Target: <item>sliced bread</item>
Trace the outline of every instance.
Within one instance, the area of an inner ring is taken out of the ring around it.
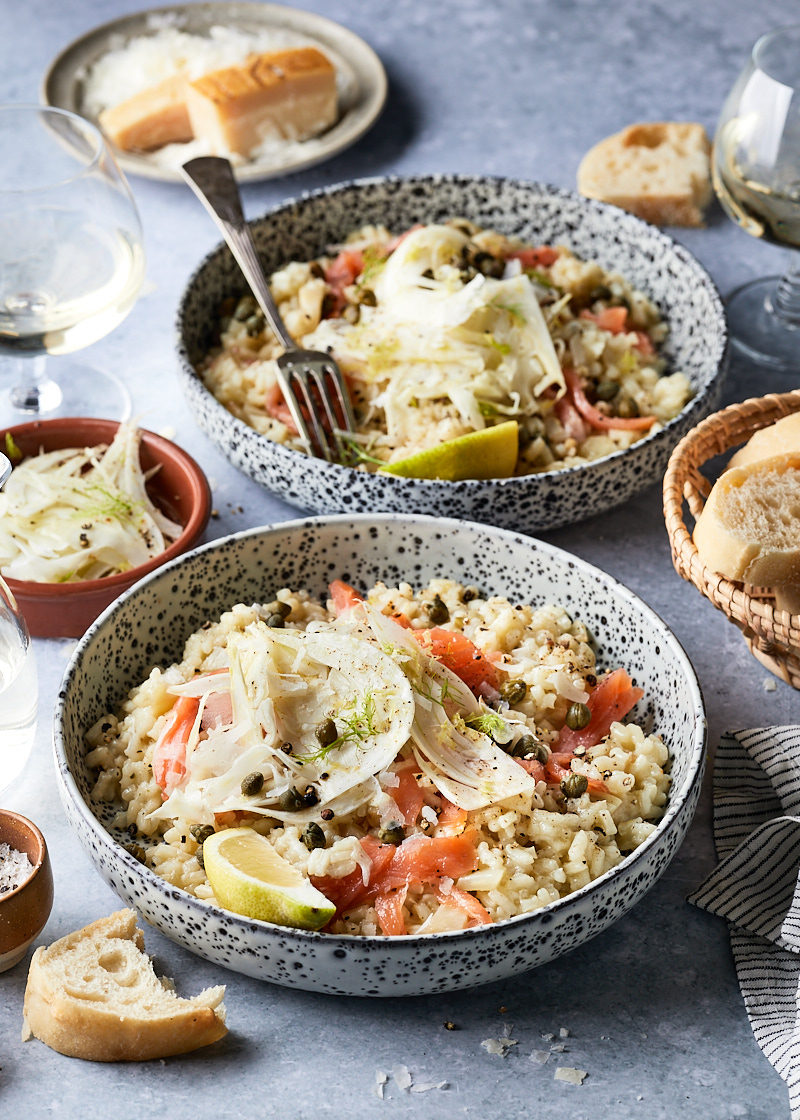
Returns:
[[[694,542],[705,566],[729,579],[763,587],[788,588],[800,586],[800,454],[788,454],[727,469],[714,485],[694,530]]]
[[[207,989],[191,1000],[178,997],[168,980],[157,977],[144,950],[143,932],[136,927],[136,911],[124,909],[36,950],[31,961],[24,1002],[23,1038],[36,1037],[61,1054],[96,1061],[138,1061],[181,1054],[217,1041],[228,1032],[225,1025],[224,986]]]
[[[616,205],[656,225],[699,226],[703,225],[703,212],[712,196],[709,155],[710,143],[702,124],[688,122],[651,122],[634,124],[598,143],[585,155],[578,168],[577,184],[580,194]]]

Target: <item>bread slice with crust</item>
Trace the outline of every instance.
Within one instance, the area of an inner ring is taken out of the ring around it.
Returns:
[[[654,224],[695,227],[703,225],[703,212],[711,200],[712,193],[709,156],[711,147],[703,125],[692,122],[646,122],[634,124],[596,144],[582,159],[577,174],[578,191],[585,196],[616,205]]]
[[[730,579],[761,587],[791,590],[800,587],[800,454],[794,453],[757,461],[726,470],[715,483],[695,526],[693,537],[701,559],[706,567]]]
[[[125,908],[35,951],[30,966],[24,1002],[23,1038],[34,1036],[62,1054],[94,1061],[139,1061],[181,1054],[215,1042],[228,1032],[225,1025],[224,986],[209,988],[192,999],[179,998],[168,980],[156,976],[150,959],[144,952],[144,936],[136,926],[136,911]]]

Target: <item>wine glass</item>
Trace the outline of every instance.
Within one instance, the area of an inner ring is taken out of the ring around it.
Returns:
[[[126,419],[130,414],[130,396],[120,379],[87,366],[53,371],[46,355],[62,355],[87,347],[113,330],[132,308],[144,277],[144,256],[140,220],[128,186],[96,127],[73,113],[54,108],[19,104],[0,106],[0,320],[0,370],[16,367],[17,380],[8,399],[0,403],[0,424],[13,424],[32,419],[66,415]]]
[[[762,367],[784,372],[800,372],[800,255],[795,251],[800,249],[800,24],[779,28],[759,38],[723,107],[713,143],[712,171],[715,190],[726,213],[751,235],[793,250],[784,274],[751,281],[736,290],[727,302],[732,341],[741,352]]]
[[[34,654],[25,622],[18,610],[13,594],[0,575],[0,793],[6,789],[24,769],[34,743],[36,728],[38,684]],[[8,459],[0,452],[0,489],[11,472],[11,465]]]

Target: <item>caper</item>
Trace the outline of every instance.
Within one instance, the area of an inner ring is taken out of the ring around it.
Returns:
[[[329,717],[319,723],[315,730],[315,735],[321,747],[326,748],[332,745],[339,737],[339,733],[335,721]]]
[[[359,321],[360,317],[360,309],[358,305],[348,304],[342,312],[342,318],[352,325],[356,325]]]
[[[430,621],[435,625],[439,625],[450,620],[450,613],[446,605],[437,593],[431,603],[427,604],[427,613]]]
[[[271,628],[284,628],[285,624],[285,619],[282,613],[275,612],[275,613],[269,615],[266,619],[266,625]]]
[[[535,760],[543,764],[546,762],[549,756],[549,751],[546,745],[537,739],[532,734],[525,733],[515,742],[509,752],[513,757],[531,759]]]
[[[304,807],[302,795],[293,787],[289,787],[279,796],[279,806],[281,810],[289,812],[297,811]]]
[[[405,838],[405,832],[403,826],[397,822],[390,822],[380,829],[378,836],[382,843],[397,845],[401,844]]]
[[[620,387],[617,382],[606,380],[599,383],[596,388],[595,393],[597,400],[610,401],[618,394]]]
[[[280,600],[275,600],[266,606],[266,610],[269,615],[278,614],[285,618],[286,618],[291,614],[292,608],[291,604],[285,602]]]
[[[254,314],[247,319],[245,323],[246,330],[249,337],[256,337],[264,331],[265,323],[263,314]]]
[[[201,869],[205,870],[203,851],[203,847],[201,843],[196,850],[195,857]]]
[[[215,830],[212,825],[202,824],[197,824],[190,827],[190,833],[200,846],[208,839],[215,834]]]
[[[358,298],[360,303],[367,306],[372,307],[376,307],[378,302],[374,291],[369,288],[363,288],[359,291]]]
[[[508,703],[512,705],[522,702],[527,694],[528,688],[526,682],[519,678],[506,680],[499,688],[500,697]]]
[[[588,788],[588,780],[586,776],[575,772],[572,772],[560,782],[560,786],[562,793],[568,798],[576,798],[585,793]]]
[[[312,261],[309,265],[309,271],[311,275],[316,278],[324,279],[325,275],[324,269],[318,261]]]
[[[324,849],[327,843],[325,834],[321,827],[314,822],[310,822],[301,834],[300,839],[309,851],[316,849]]]
[[[640,415],[638,406],[634,399],[627,395],[622,395],[616,406],[616,410],[618,417],[627,419],[637,417]]]
[[[319,796],[313,785],[308,785],[302,793],[301,798],[303,807],[309,808],[319,803]]]
[[[464,588],[461,597],[464,603],[468,603],[480,597],[480,593],[478,588],[474,586],[469,586]]]
[[[240,300],[233,313],[233,318],[238,321],[245,321],[256,311],[257,305],[255,300],[252,296],[247,295]]]
[[[631,307],[629,299],[624,296],[621,295],[617,296],[612,296],[611,302],[613,306],[621,306],[626,308],[630,313]]]
[[[129,843],[124,845],[125,850],[141,863],[146,863],[146,857],[144,849],[141,845],[134,843]]]
[[[588,725],[591,720],[591,712],[586,704],[577,702],[570,704],[567,712],[565,721],[568,728],[575,731],[582,730]]]
[[[243,778],[241,782],[241,791],[244,796],[257,796],[261,791],[264,784],[264,777],[263,773],[257,771],[250,773]]]
[[[613,294],[610,288],[606,285],[601,284],[597,286],[590,292],[589,297],[590,302],[592,303],[603,300],[607,301],[612,298]]]
[[[488,252],[480,250],[473,255],[470,263],[483,275],[498,279],[501,278],[505,270],[505,262]]]

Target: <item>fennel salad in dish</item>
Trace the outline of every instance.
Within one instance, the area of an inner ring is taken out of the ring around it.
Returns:
[[[576,256],[567,246],[531,245],[459,218],[394,234],[380,225],[364,227],[314,261],[291,261],[270,276],[271,289],[290,332],[301,347],[331,352],[345,375],[356,412],[357,430],[350,446],[350,464],[367,471],[385,469],[448,442],[513,421],[517,424],[517,453],[502,474],[524,475],[578,465],[627,448],[678,415],[693,393],[683,372],[669,371],[660,349],[669,328],[653,303],[623,276]],[[301,450],[297,432],[276,380],[275,363],[282,350],[250,295],[221,306],[219,342],[198,368],[205,385],[232,413],[273,440]]]
[[[667,745],[626,718],[644,694],[622,666],[598,666],[585,626],[559,606],[518,604],[449,579],[436,579],[415,592],[408,583],[361,592],[336,579],[325,603],[287,587],[265,606],[240,604],[188,637],[181,662],[153,671],[87,732],[87,766],[96,771],[92,798],[118,807],[112,828],[126,831],[129,851],[173,885],[225,909],[286,925],[358,936],[397,936],[459,930],[515,917],[550,904],[606,873],[651,835],[664,812],[669,786]]]
[[[129,570],[162,553],[183,531],[182,526],[169,518],[152,502],[145,485],[154,472],[143,472],[139,455],[140,431],[133,423],[121,423],[110,445],[60,449],[24,458],[7,432],[5,448],[15,468],[0,494],[0,572],[3,576],[25,581],[52,583],[89,581]]]

